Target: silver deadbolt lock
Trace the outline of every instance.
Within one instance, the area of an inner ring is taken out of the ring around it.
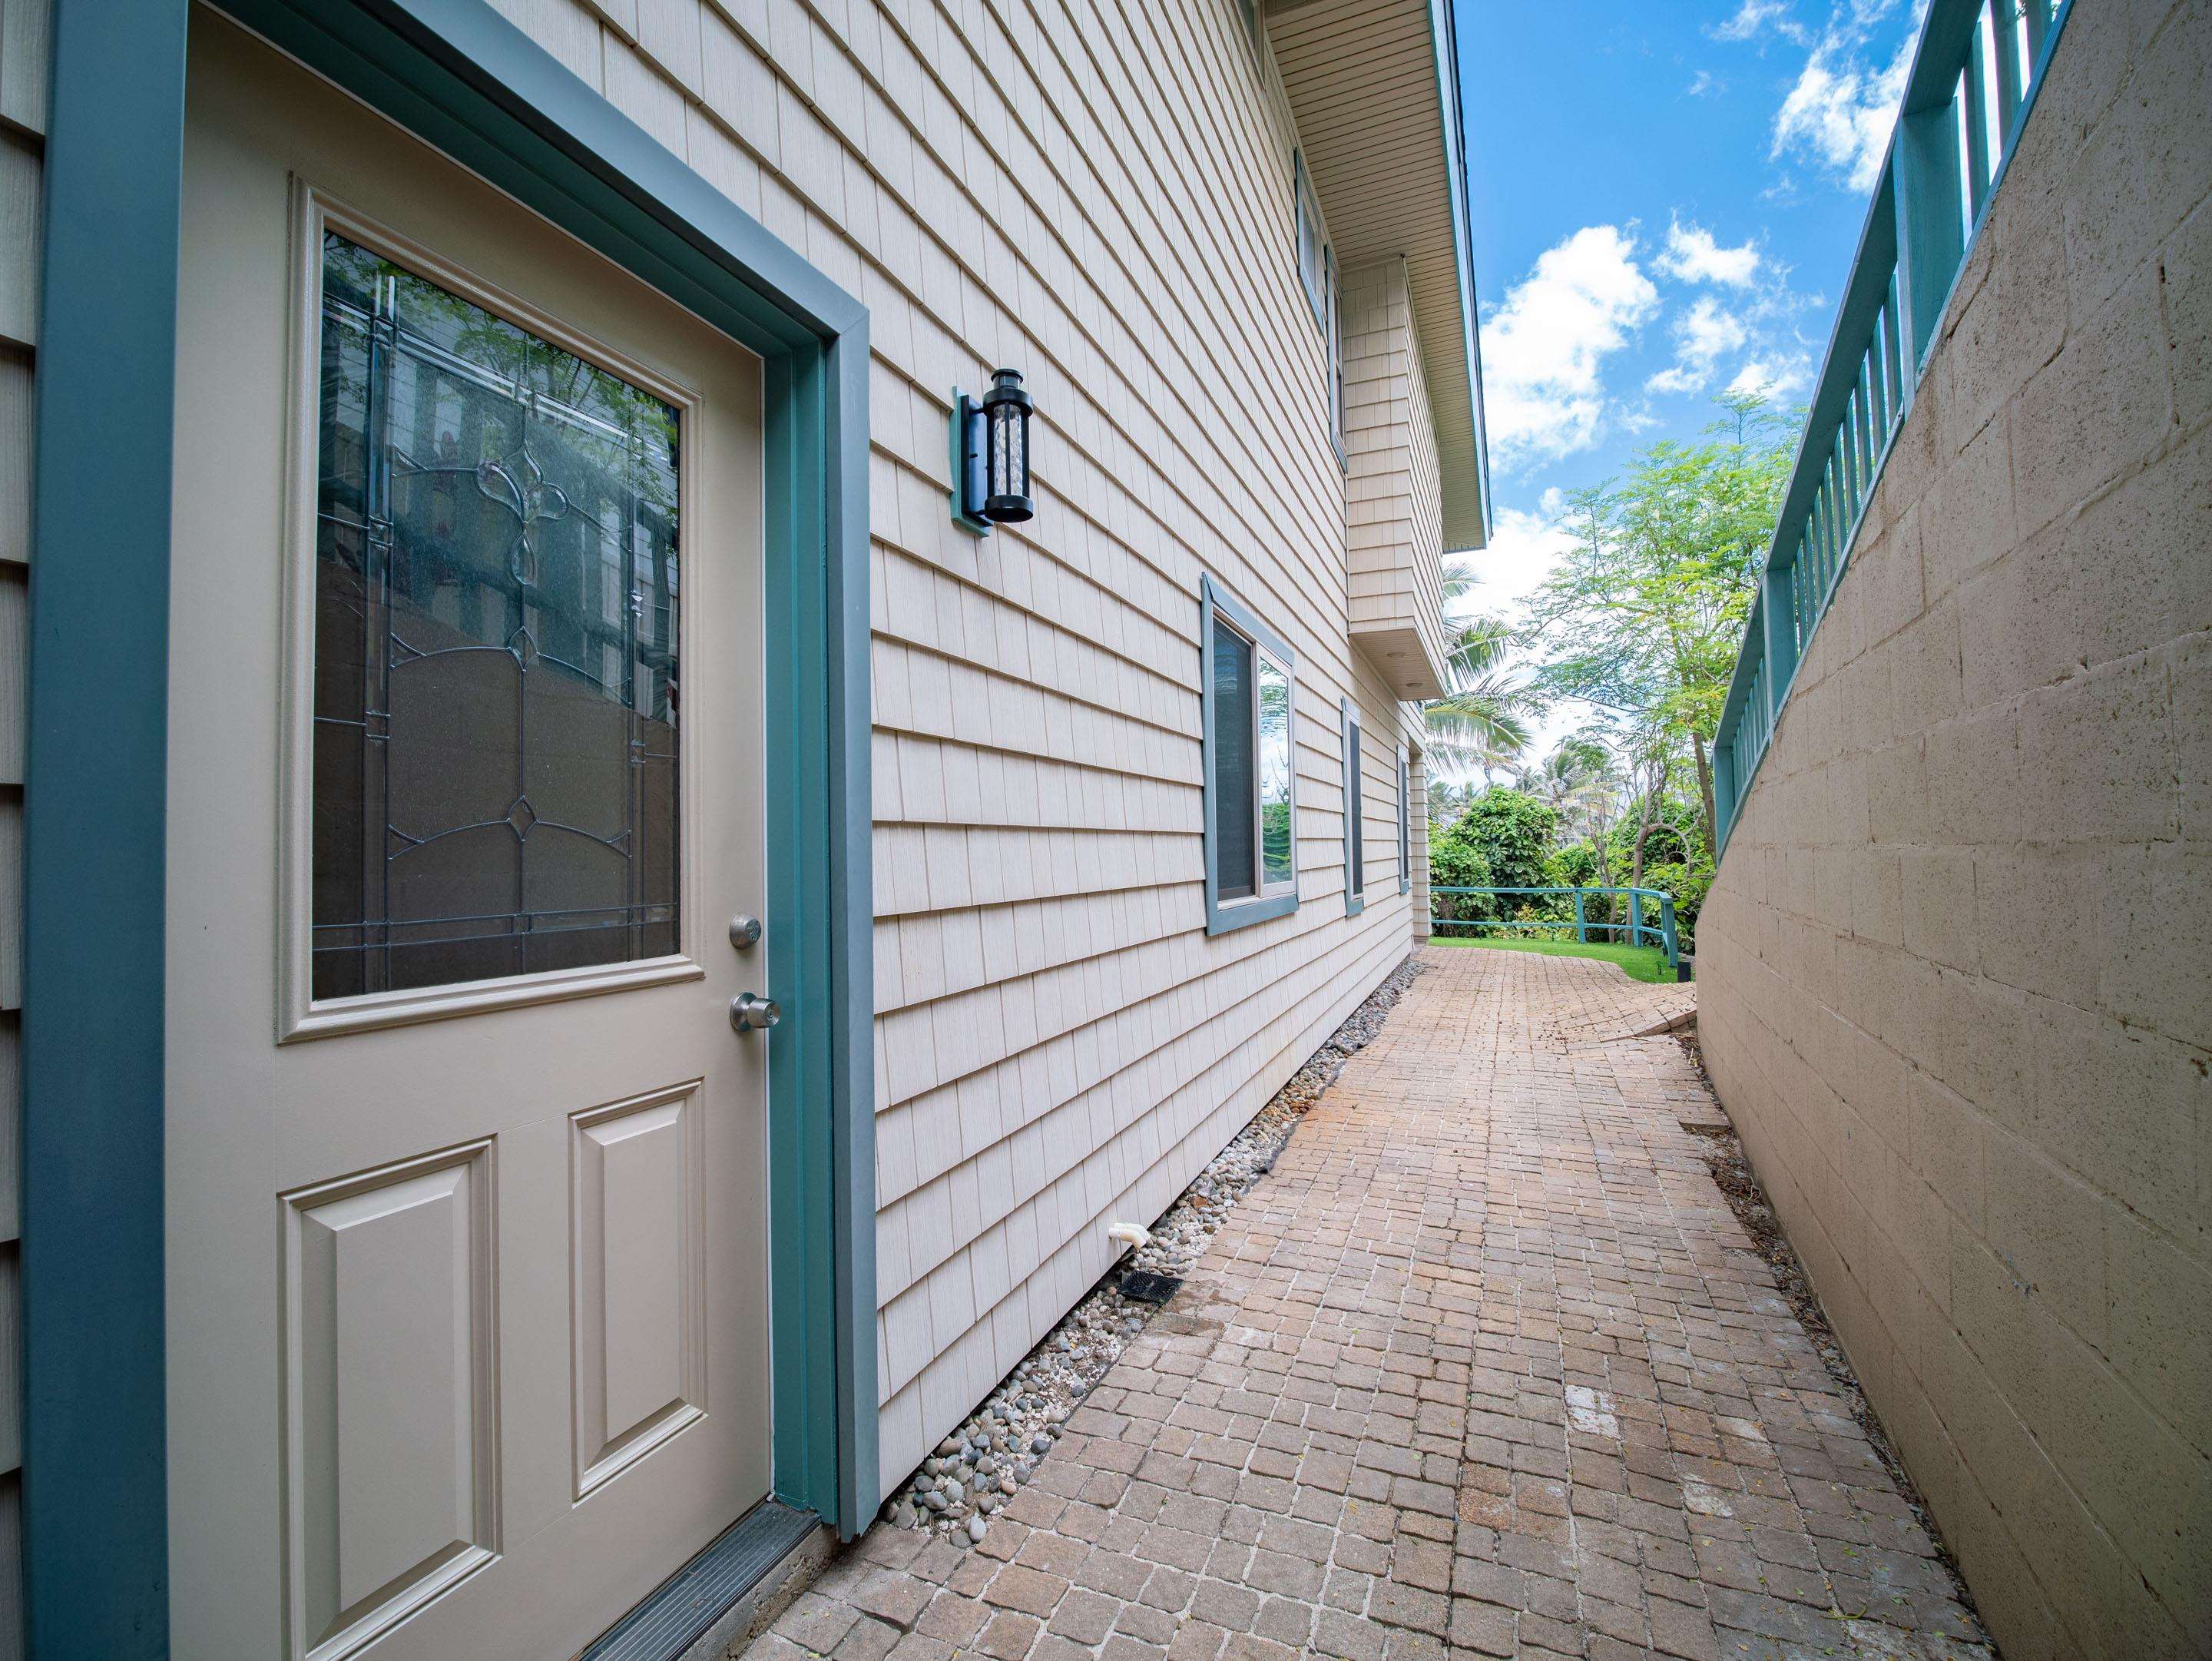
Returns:
[[[759,918],[745,914],[738,914],[731,919],[728,932],[731,943],[735,949],[743,950],[757,946],[762,936],[763,926]]]
[[[740,1033],[767,1031],[776,1025],[781,1019],[780,1006],[774,1001],[762,998],[750,992],[745,992],[732,1000],[730,1008],[730,1017],[732,1028]]]

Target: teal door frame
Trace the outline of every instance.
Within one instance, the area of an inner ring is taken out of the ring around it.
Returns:
[[[169,542],[181,146],[188,0],[56,0],[39,356],[25,864],[23,1252],[25,1615],[33,1658],[150,1661],[168,1652],[163,1229],[164,885]],[[856,1534],[875,1509],[877,1490],[867,454],[868,314],[858,301],[714,188],[481,0],[212,0],[222,10],[759,354],[765,362],[769,987],[787,1012],[770,1045],[774,1464],[778,1496]]]

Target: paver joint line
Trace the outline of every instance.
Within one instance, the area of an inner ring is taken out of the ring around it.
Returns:
[[[971,1550],[878,1523],[745,1653],[762,1661],[795,1654],[1028,1657],[1498,1656],[1849,1657],[1985,1661],[1994,1651],[1710,1173],[1694,1127],[1722,1117],[1692,1061],[1672,1036],[1625,1036],[1680,1013],[1686,989],[1634,983],[1607,964],[1528,954],[1423,948],[1426,969],[1227,1219],[1180,1292],[1095,1385],[1036,1475]]]

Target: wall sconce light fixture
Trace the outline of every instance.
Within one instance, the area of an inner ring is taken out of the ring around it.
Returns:
[[[979,402],[956,390],[952,425],[955,520],[975,532],[986,534],[992,524],[1020,523],[1035,516],[1030,487],[1029,428],[1034,404],[1016,369],[995,370],[992,387]]]

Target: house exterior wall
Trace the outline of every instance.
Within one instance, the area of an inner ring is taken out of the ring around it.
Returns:
[[[896,1485],[1110,1264],[1108,1221],[1154,1217],[1408,949],[1410,905],[1395,882],[1394,746],[1407,728],[1389,688],[1349,642],[1343,476],[1331,446],[1325,353],[1294,266],[1291,117],[1234,0],[945,9],[864,0],[815,8],[770,0],[499,0],[515,22],[871,310],[879,1354],[883,1488]],[[1210,940],[1204,934],[1197,594],[1211,572],[1285,636],[1296,653],[1299,910]],[[998,363],[1023,368],[1036,398],[1036,520],[976,539],[949,516],[947,424],[954,386],[978,393]],[[1346,916],[1337,712],[1345,695],[1365,710],[1368,905]]]
[[[0,1661],[21,1655],[21,1437],[19,1132],[19,1044],[21,997],[21,866],[32,424],[39,298],[41,187],[49,15],[48,0],[0,0]]]
[[[1391,678],[1401,697],[1437,695],[1441,686],[1402,684],[1397,665],[1441,678],[1443,651],[1441,493],[1434,422],[1424,375],[1405,259],[1393,257],[1345,273],[1343,280],[1345,414],[1352,633]]]
[[[2212,1617],[2212,983],[2202,943],[2212,926],[2212,11],[2203,3],[2084,4],[2075,9],[2001,190],[1951,299],[1931,361],[1737,822],[1698,925],[1699,1025],[1706,1064],[1870,1396],[1926,1497],[2007,1657],[2202,1655]]]

